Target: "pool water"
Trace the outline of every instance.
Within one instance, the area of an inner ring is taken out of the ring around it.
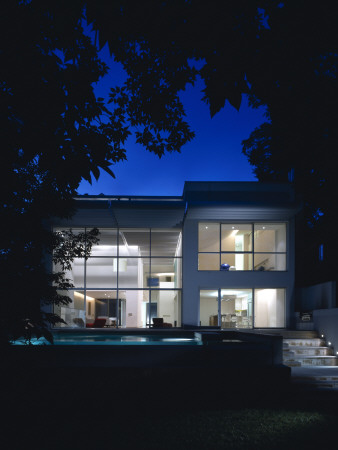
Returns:
[[[202,345],[202,340],[197,336],[191,337],[171,336],[151,334],[152,335],[144,335],[140,334],[136,335],[120,334],[112,335],[114,334],[94,334],[90,333],[86,334],[73,333],[54,333],[54,345],[176,345]],[[32,339],[31,344],[34,345],[51,345],[44,337],[39,339]],[[17,340],[14,344],[17,345],[25,345],[24,341]]]
[[[54,344],[57,345],[198,345],[202,343],[200,339],[195,338],[177,337],[170,337],[158,335],[106,335],[102,334],[92,335],[75,335],[68,334],[66,335],[59,335],[54,337]]]

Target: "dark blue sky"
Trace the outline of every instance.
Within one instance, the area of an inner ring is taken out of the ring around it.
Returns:
[[[135,195],[182,195],[184,181],[256,181],[252,168],[241,151],[241,141],[249,136],[250,132],[264,121],[263,109],[257,110],[251,109],[244,98],[239,112],[227,103],[224,109],[211,119],[208,106],[201,100],[203,83],[197,83],[194,87],[190,86],[179,95],[186,109],[187,119],[196,135],[194,139],[183,147],[181,153],[167,154],[160,159],[135,142],[135,137],[131,136],[126,143],[127,161],[121,162],[111,167],[116,176],[115,180],[103,171],[98,182],[94,180],[92,186],[86,180],[81,183],[78,190],[78,194]],[[100,54],[101,58],[110,66],[110,72],[96,87],[96,92],[98,96],[106,97],[109,92],[109,87],[119,83],[124,77],[123,68],[110,60],[108,51],[105,47]]]

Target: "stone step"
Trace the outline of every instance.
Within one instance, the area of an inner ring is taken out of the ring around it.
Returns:
[[[319,389],[338,390],[338,376],[318,375],[320,376],[294,376],[291,378],[291,382],[305,389]]]
[[[307,389],[314,390],[320,389],[327,390],[338,390],[338,377],[293,377],[291,381],[294,385],[300,386],[307,391]]]
[[[301,362],[296,360],[285,360],[284,358],[283,363],[283,364],[289,367],[297,367],[301,366]]]
[[[298,347],[302,346],[309,347],[318,347],[325,346],[325,342],[323,339],[319,338],[309,338],[305,339],[303,338],[289,338],[291,339],[285,338],[287,339],[283,339],[283,343],[288,345],[289,347],[294,346]]]
[[[291,367],[294,366],[338,366],[338,358],[335,356],[316,356],[298,355],[294,356],[290,355],[290,357],[286,357],[283,361],[283,364]]]
[[[324,356],[333,355],[333,351],[331,348],[323,346],[319,347],[315,346],[293,346],[289,347],[283,347],[283,353],[285,356],[290,355],[290,354],[294,356],[297,355],[318,356]]]
[[[310,367],[306,368],[298,367],[293,367],[291,370],[291,383],[297,385],[297,389],[301,388],[305,390],[310,389],[310,390],[315,389],[338,390],[338,367],[330,366],[332,367]]]

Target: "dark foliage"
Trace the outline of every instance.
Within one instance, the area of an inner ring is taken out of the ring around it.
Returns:
[[[0,236],[0,268],[2,289],[1,338],[2,343],[21,335],[29,341],[32,336],[51,338],[46,326],[60,321],[59,317],[42,311],[41,304],[67,302],[66,298],[58,296],[52,283],[57,283],[62,290],[71,286],[60,274],[54,277],[49,276],[48,258],[52,250],[52,237],[48,220],[54,216],[69,217],[73,211],[73,197],[82,178],[91,181],[92,174],[98,179],[100,168],[111,173],[109,165],[126,157],[122,146],[127,134],[119,121],[113,124],[102,120],[102,116],[109,113],[102,100],[95,98],[92,85],[106,73],[106,66],[97,58],[97,51],[82,29],[83,3],[79,1],[7,1],[0,18],[0,33],[1,37],[0,62],[1,102],[0,115],[2,133],[1,139],[0,165],[3,175],[0,182],[0,210],[2,222],[2,232]],[[58,257],[70,262],[71,254]]]
[[[45,280],[46,274],[42,261],[49,246],[48,220],[53,216],[70,217],[73,206],[72,199],[81,180],[97,179],[102,169],[113,175],[110,166],[126,157],[123,145],[132,131],[137,141],[160,157],[166,152],[178,151],[194,136],[184,118],[184,111],[178,93],[200,76],[206,85],[201,95],[213,116],[228,102],[238,109],[243,95],[248,95],[253,106],[266,105],[267,121],[244,142],[244,152],[254,166],[260,180],[286,181],[291,169],[295,175],[294,186],[305,201],[304,220],[300,221],[304,236],[317,242],[332,231],[337,218],[336,148],[337,136],[335,106],[337,102],[337,34],[335,1],[325,0],[320,4],[303,0],[235,0],[196,1],[76,0],[6,0],[0,18],[1,153],[0,209],[3,227],[0,239],[0,263],[2,282],[8,289],[2,291],[3,303],[11,303],[23,321],[39,316],[41,299],[50,298]],[[107,43],[115,59],[123,64],[128,76],[124,86],[112,87],[110,99],[96,99],[92,85],[107,73],[106,65],[98,59],[97,48],[85,34],[82,26],[88,22],[96,32],[98,48]],[[0,319],[11,327],[11,310]],[[335,258],[338,246],[332,242],[329,250]],[[49,315],[48,320],[52,322],[58,319]],[[29,295],[35,301],[24,301]]]
[[[338,186],[336,182],[338,129],[336,125],[338,40],[336,3],[331,0],[324,0],[319,7],[317,2],[287,0],[282,2],[274,0],[196,1],[175,0],[170,2],[117,0],[109,4],[103,0],[86,0],[86,17],[97,32],[99,45],[108,44],[111,52],[123,65],[129,76],[123,93],[113,91],[112,100],[124,98],[125,117],[135,124],[133,113],[140,110],[147,117],[156,117],[154,130],[146,126],[136,137],[150,149],[160,146],[170,150],[171,146],[161,141],[156,134],[168,113],[167,109],[180,90],[200,76],[205,85],[201,98],[210,106],[210,116],[215,115],[227,101],[238,110],[243,95],[248,95],[252,107],[266,106],[267,121],[243,142],[243,150],[260,181],[291,181],[304,204],[303,216],[298,219],[298,256],[299,282],[306,283],[337,278],[335,261],[338,245],[323,239],[331,234],[338,217]],[[317,254],[318,244],[325,242],[326,260],[318,267]],[[195,60],[200,61],[200,70],[194,69]],[[308,260],[312,260],[313,270],[308,270]]]

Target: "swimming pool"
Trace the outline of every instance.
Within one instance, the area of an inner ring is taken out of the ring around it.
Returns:
[[[130,335],[126,334],[122,335],[102,334],[60,334],[55,336],[54,337],[54,345],[202,345],[202,340],[194,336],[195,337],[188,337],[172,336],[172,337],[160,335]]]
[[[164,334],[151,332],[145,333],[140,332],[136,334],[125,331],[116,332],[104,331],[89,332],[86,330],[77,330],[73,332],[64,330],[53,332],[54,346],[65,346],[74,345],[79,346],[98,345],[107,346],[111,345],[118,346],[138,345],[142,346],[146,345],[157,346],[159,345],[164,346],[173,345],[178,346],[183,345],[194,346],[203,344],[201,337],[194,334],[189,335],[185,334],[168,333]],[[44,338],[32,339],[31,345],[52,345]],[[18,340],[13,343],[16,345],[24,345],[26,341]]]
[[[40,339],[29,345],[21,345],[17,340],[16,345],[11,346],[7,360],[14,364],[20,364],[41,367],[99,367],[114,368],[123,370],[136,368],[149,370],[182,368],[204,370],[232,368],[239,368],[273,366],[282,364],[282,337],[234,331],[187,330],[148,330],[144,329],[92,330],[80,329],[66,330],[53,330],[54,340],[54,345],[50,345],[47,341]]]

